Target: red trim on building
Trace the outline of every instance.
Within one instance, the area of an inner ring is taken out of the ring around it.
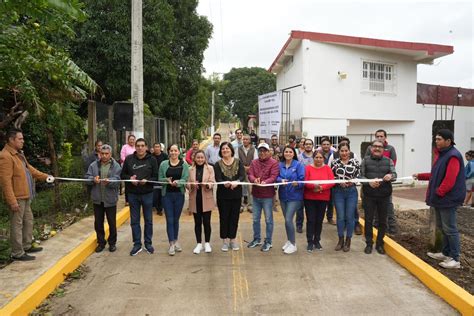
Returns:
[[[393,49],[399,49],[419,51],[425,51],[428,55],[432,56],[436,53],[452,54],[454,51],[453,46],[424,43],[408,42],[367,38],[332,34],[300,31],[292,31],[289,38],[279,53],[269,69],[271,71],[292,40],[295,39],[306,39],[321,42],[345,44],[365,46]]]

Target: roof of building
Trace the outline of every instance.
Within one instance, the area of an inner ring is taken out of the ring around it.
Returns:
[[[408,42],[378,39],[350,36],[322,33],[299,31],[292,30],[288,39],[268,70],[271,72],[278,73],[286,62],[286,59],[293,55],[296,49],[303,39],[320,42],[354,47],[371,50],[375,50],[383,52],[403,55],[412,57],[414,62],[421,63],[432,63],[434,59],[452,54],[454,50],[452,46],[424,43]]]

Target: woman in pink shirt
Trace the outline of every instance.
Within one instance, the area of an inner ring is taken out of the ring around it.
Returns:
[[[124,161],[127,156],[133,154],[135,151],[135,143],[136,137],[132,134],[130,134],[127,139],[128,144],[123,145],[123,146],[120,153],[120,164],[123,166]],[[127,191],[125,186],[125,206],[128,206],[128,196]]]
[[[304,204],[306,212],[307,222],[307,240],[308,242],[307,251],[312,253],[314,249],[318,250],[322,250],[322,247],[320,243],[321,237],[323,219],[324,219],[325,210],[330,199],[330,188],[334,186],[334,183],[328,184],[320,184],[306,183],[304,190]],[[313,155],[313,164],[310,164],[305,167],[305,181],[318,180],[334,180],[334,176],[330,167],[324,164],[324,157],[321,151],[315,151]]]
[[[127,156],[133,154],[135,151],[135,141],[136,139],[134,135],[132,134],[128,136],[127,140],[127,144],[123,145],[123,146],[120,153],[120,158],[122,166],[124,161]]]

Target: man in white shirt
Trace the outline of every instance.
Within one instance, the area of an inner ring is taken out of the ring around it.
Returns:
[[[206,159],[208,164],[212,165],[212,166],[220,160],[219,154],[221,138],[221,134],[217,133],[214,133],[213,138],[213,144],[211,144],[206,148],[205,153]]]

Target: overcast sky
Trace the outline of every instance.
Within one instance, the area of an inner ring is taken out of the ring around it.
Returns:
[[[383,39],[441,44],[454,46],[454,54],[436,59],[433,65],[418,65],[418,82],[473,88],[474,61],[473,40],[473,22],[474,10],[471,1],[444,1],[440,2],[400,0],[396,2],[390,1],[352,1],[334,0],[328,2],[305,0],[200,0],[197,13],[207,16],[214,27],[214,32],[205,55],[204,66],[207,74],[228,72],[232,67],[248,67],[257,66],[268,69],[289,36],[290,30],[299,30]]]

